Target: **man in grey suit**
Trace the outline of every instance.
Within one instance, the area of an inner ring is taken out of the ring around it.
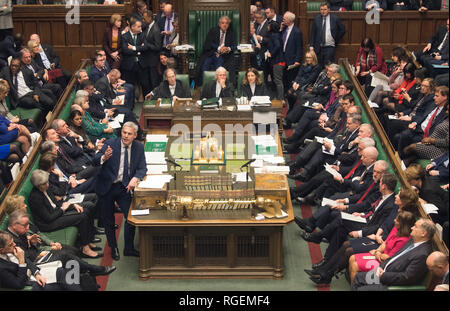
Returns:
[[[356,275],[352,285],[352,290],[363,291],[380,291],[387,290],[388,286],[404,286],[421,284],[425,278],[428,271],[426,263],[427,258],[432,250],[431,240],[436,232],[436,227],[432,221],[421,217],[412,228],[411,235],[411,239],[396,253],[392,257],[385,261],[378,267],[376,271],[361,272]]]

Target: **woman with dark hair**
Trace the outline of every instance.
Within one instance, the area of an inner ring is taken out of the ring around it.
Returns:
[[[96,148],[92,141],[90,137],[86,132],[82,125],[83,119],[83,115],[81,111],[77,110],[72,110],[67,120],[67,123],[70,129],[81,137],[82,139],[81,143],[84,149],[89,152],[95,151]]]
[[[413,214],[407,211],[399,211],[397,216],[394,221],[394,227],[390,232],[386,240],[376,249],[371,250],[367,253],[357,253],[351,256],[349,260],[349,265],[350,283],[352,283],[357,272],[367,272],[371,270],[375,270],[380,264],[390,258],[406,244],[410,237],[411,229],[417,219]]]
[[[241,96],[246,97],[250,99],[254,96],[269,96],[267,91],[260,75],[257,69],[253,68],[249,68],[243,78],[241,88]]]
[[[371,78],[371,73],[380,72],[386,75],[387,71],[387,67],[382,49],[379,46],[375,45],[371,38],[366,38],[361,42],[361,46],[358,53],[355,64],[356,70],[355,75],[358,79],[361,85],[365,85],[370,86]],[[366,92],[366,94],[370,94],[372,92]]]
[[[414,64],[408,63],[403,70],[403,81],[399,87],[393,92],[391,96],[383,99],[383,105],[388,111],[393,112],[401,112],[411,107],[408,106],[409,102],[404,100],[404,94],[408,93],[413,86],[415,86],[416,82],[415,77],[415,72],[416,68]],[[410,97],[414,97],[418,94],[410,94]]]
[[[394,226],[394,221],[397,217],[398,213],[403,212],[407,212],[413,215],[412,218],[420,217],[419,211],[418,213],[419,199],[417,194],[413,189],[403,188],[400,193],[395,196],[395,207],[379,228],[376,233],[365,237],[353,239],[345,242],[337,252],[327,261],[321,266],[313,270],[305,270],[305,272],[311,276],[311,279],[315,279],[315,283],[320,283],[329,284],[333,276],[347,267],[351,256],[356,253],[365,253],[378,248],[388,237]]]
[[[120,14],[113,14],[110,19],[110,25],[106,28],[104,33],[102,46],[104,51],[106,52],[107,60],[108,63],[112,69],[117,69],[120,67],[121,59],[121,37],[122,33],[121,30],[122,22],[122,18]]]
[[[276,87],[276,99],[284,99],[283,71],[286,66],[283,56],[282,47],[282,40],[280,32],[280,24],[274,21],[271,21],[268,26],[268,31],[270,34],[270,39],[268,43],[268,53],[270,68],[272,69],[270,74],[274,83]]]

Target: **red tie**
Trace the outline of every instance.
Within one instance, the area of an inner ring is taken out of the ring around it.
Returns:
[[[357,202],[357,203],[361,203],[368,194],[375,184],[375,182],[373,182],[366,191],[363,195]]]
[[[431,127],[435,117],[436,116],[439,109],[439,108],[440,107],[436,108],[434,113],[433,114],[426,127],[424,131],[424,138],[428,137],[429,135],[429,131]]]
[[[352,169],[344,178],[344,179],[348,179],[353,175],[356,170],[360,165],[362,163],[361,159]]]
[[[372,209],[371,210],[369,213],[361,217],[366,218],[367,218],[371,217],[374,213],[375,209],[381,201],[382,199],[382,195],[378,200],[371,204]]]
[[[71,161],[70,160],[64,153],[61,147],[59,147],[59,151],[62,155],[65,160],[71,165],[72,165]]]

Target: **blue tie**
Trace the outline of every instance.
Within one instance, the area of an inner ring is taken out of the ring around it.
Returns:
[[[122,180],[122,184],[126,187],[127,187],[130,181],[128,163],[128,146],[125,146],[124,159],[124,168]]]

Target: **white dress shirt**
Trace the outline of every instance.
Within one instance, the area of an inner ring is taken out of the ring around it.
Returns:
[[[425,120],[421,123],[421,127],[422,131],[425,131],[426,127],[427,127],[428,123],[435,112],[436,109],[438,109],[438,113],[437,111],[435,118],[441,112],[444,107],[438,107],[434,109],[429,113],[429,114]]]
[[[283,50],[283,52],[285,52],[286,46],[290,36],[292,30],[294,26],[294,24],[293,24],[286,29],[287,33],[286,40],[284,43]]]
[[[220,94],[222,90],[222,87],[219,82],[216,82],[216,97],[220,97]]]
[[[119,164],[120,163],[117,177],[114,183],[121,182],[122,182],[123,175],[124,169],[124,160],[125,150],[125,146],[122,141],[121,143],[121,147],[120,160]],[[131,161],[131,146],[132,145],[128,146],[128,164],[130,167]]]
[[[326,27],[325,42],[325,46],[329,46],[333,47],[335,46],[335,42],[331,34],[330,19],[331,21],[330,15],[329,13],[326,17]]]
[[[22,71],[19,71],[18,76],[17,74],[17,79],[18,87],[17,85],[18,97],[20,98],[29,93],[33,91],[27,86],[27,85],[24,79]]]

